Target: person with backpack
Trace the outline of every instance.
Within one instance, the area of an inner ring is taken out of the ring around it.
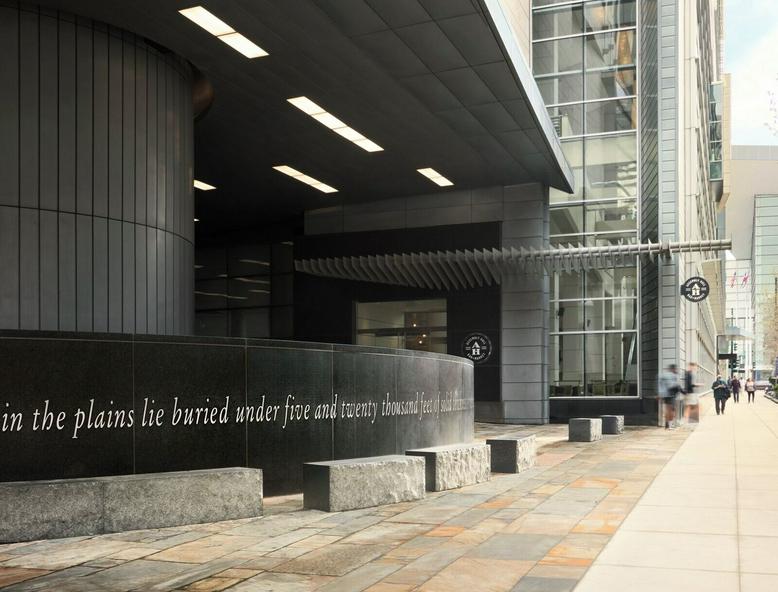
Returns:
[[[699,420],[699,399],[695,390],[698,385],[695,382],[695,375],[698,365],[694,362],[690,362],[684,376],[683,393],[684,391],[684,418],[687,424],[693,418],[697,423]]]
[[[724,413],[726,402],[730,395],[728,383],[722,379],[721,375],[718,375],[716,381],[714,381],[711,387],[714,393],[715,405],[717,415],[725,414]]]
[[[668,429],[676,427],[675,422],[675,406],[676,398],[682,391],[678,375],[678,369],[675,364],[671,364],[663,374],[659,376],[658,385],[658,396],[662,401],[664,406],[665,428]]]
[[[739,403],[739,396],[741,388],[741,383],[736,375],[732,375],[732,377],[729,383],[729,387],[730,387],[734,403]]]
[[[749,404],[754,402],[755,392],[756,388],[755,383],[752,376],[749,376],[745,384],[745,390],[747,394],[747,401]]]

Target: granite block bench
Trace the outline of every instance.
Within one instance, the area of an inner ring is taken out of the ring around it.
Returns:
[[[619,435],[624,433],[624,415],[602,415],[600,417],[602,421],[602,435]]]
[[[491,467],[492,472],[509,473],[519,473],[533,467],[535,463],[537,445],[535,434],[519,436],[494,438],[486,440],[486,444],[490,447]]]
[[[569,441],[574,442],[590,442],[597,441],[602,439],[602,420],[599,418],[571,418],[569,421]]]
[[[303,480],[304,508],[332,512],[351,510],[407,501],[422,499],[425,495],[424,459],[398,455],[381,456],[306,463],[303,466]]]
[[[158,528],[261,516],[263,505],[262,470],[238,467],[216,469],[57,480],[14,482],[0,482],[0,543],[101,534],[132,530]]]
[[[491,451],[489,446],[484,443],[465,443],[405,451],[408,456],[424,457],[426,464],[426,490],[431,491],[440,491],[462,487],[488,481],[491,475]]]

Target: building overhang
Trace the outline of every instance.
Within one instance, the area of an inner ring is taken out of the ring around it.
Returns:
[[[198,235],[250,227],[295,217],[309,209],[444,191],[416,171],[433,167],[460,189],[539,182],[570,192],[574,178],[530,71],[498,0],[421,0],[378,2],[371,0],[134,0],[128,3],[99,0],[38,0],[44,13],[51,8],[104,22],[122,30],[107,30],[116,43],[117,59],[135,59],[135,55],[122,57],[121,37],[129,30],[189,60],[213,86],[213,100],[207,114],[195,123],[195,177],[217,187],[217,191],[197,195]],[[249,60],[178,12],[198,3],[270,54]],[[287,98],[306,96],[384,149],[369,154],[289,104]],[[336,189],[337,193],[325,194],[273,170],[275,165],[288,165]]]

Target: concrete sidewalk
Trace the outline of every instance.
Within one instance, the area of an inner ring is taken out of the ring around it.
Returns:
[[[743,395],[739,404],[728,401],[725,415],[717,416],[710,407],[697,428],[657,477],[577,587],[575,592],[642,591],[725,592],[775,592],[778,588],[778,406],[757,393],[755,404],[748,405]]]

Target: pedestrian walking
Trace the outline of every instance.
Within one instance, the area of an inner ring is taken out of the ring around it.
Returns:
[[[739,403],[739,396],[741,389],[741,383],[736,375],[733,375],[730,381],[729,386],[730,387],[734,403]]]
[[[664,406],[665,428],[668,429],[676,427],[675,422],[675,405],[676,399],[681,392],[681,386],[679,382],[678,369],[675,364],[671,364],[663,374],[659,376],[658,385],[658,396],[662,401]]]
[[[755,388],[755,383],[752,376],[749,376],[745,384],[745,390],[747,394],[747,403],[753,403],[754,401],[756,386]]]
[[[712,387],[714,393],[715,405],[717,415],[724,414],[726,402],[730,395],[729,392],[729,388],[726,382],[722,379],[721,375],[718,375],[716,381],[713,382]]]
[[[684,391],[684,418],[687,423],[692,419],[697,422],[699,421],[699,399],[696,390],[697,385],[695,381],[695,377],[697,368],[697,364],[691,361],[688,366],[684,376],[683,393]]]

